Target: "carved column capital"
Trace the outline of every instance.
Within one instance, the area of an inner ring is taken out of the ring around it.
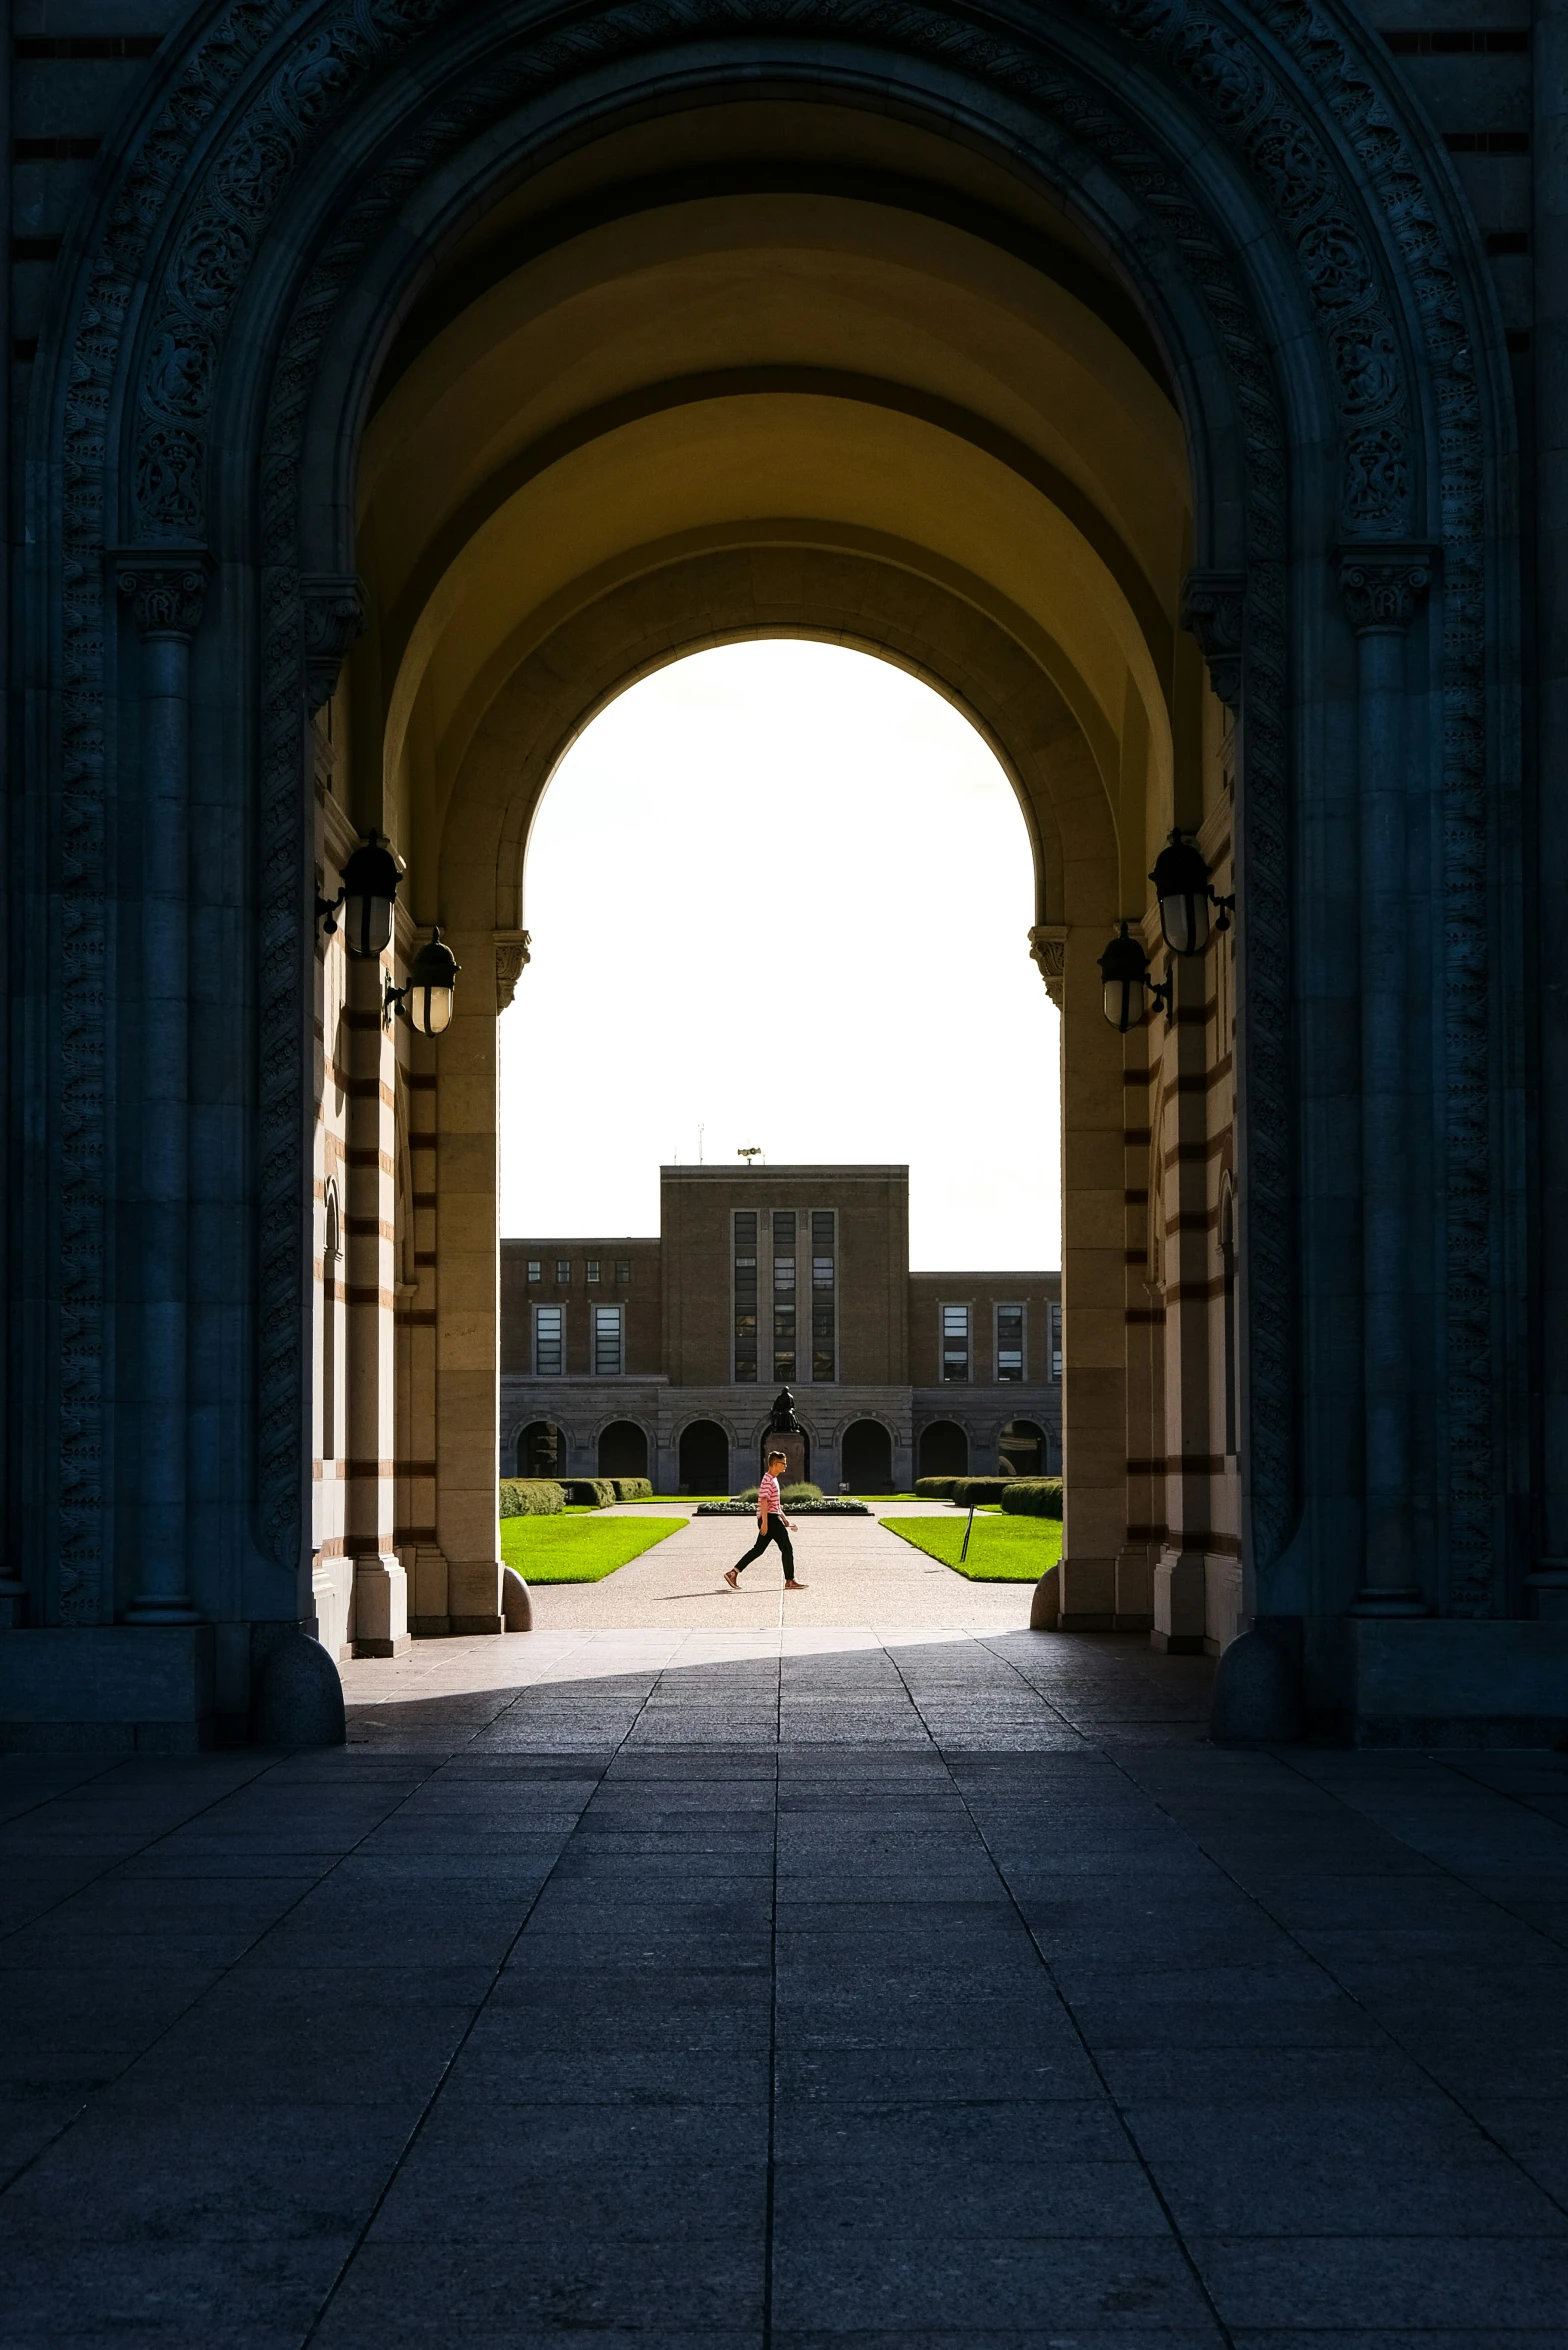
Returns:
[[[503,1011],[512,1004],[517,983],[530,958],[531,933],[524,929],[498,929],[493,933],[495,945],[497,1012]]]
[[[307,714],[312,716],[333,696],[345,657],[367,624],[364,586],[356,574],[301,576]]]
[[[1240,707],[1246,581],[1241,573],[1193,571],[1189,574],[1183,588],[1181,624],[1197,638],[1216,696],[1234,712]]]
[[[144,637],[194,637],[203,616],[209,559],[204,548],[169,549],[120,549],[113,556],[119,595],[130,603],[138,632]]]
[[[1046,923],[1033,925],[1028,933],[1031,959],[1035,961],[1052,1002],[1060,1009],[1062,1004],[1067,933],[1066,925]]]
[[[1437,551],[1430,545],[1377,542],[1341,547],[1336,556],[1338,579],[1351,625],[1357,636],[1379,633],[1402,633],[1410,624],[1433,579]]]

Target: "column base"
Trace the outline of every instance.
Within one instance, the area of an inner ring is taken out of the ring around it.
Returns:
[[[351,1654],[356,1658],[394,1657],[409,1648],[407,1577],[399,1556],[390,1552],[356,1555],[354,1562]]]
[[[208,1624],[149,1626],[120,1625],[0,1629],[0,1751],[51,1752],[187,1753],[201,1751],[216,1743],[214,1628]]]
[[[1309,1729],[1358,1747],[1432,1748],[1558,1747],[1568,1731],[1568,1620],[1344,1617],[1305,1619],[1304,1692]]]
[[[1204,1654],[1207,1626],[1207,1578],[1205,1553],[1166,1548],[1161,1553],[1153,1573],[1153,1627],[1150,1634],[1151,1647],[1168,1654]]]
[[[373,1638],[363,1639],[357,1638],[349,1644],[349,1653],[352,1659],[380,1658],[390,1658],[398,1656],[412,1648],[412,1634],[404,1633],[401,1637],[382,1639]]]
[[[504,1617],[498,1615],[452,1615],[449,1620],[451,1636],[459,1636],[482,1634],[501,1634],[505,1631]]]

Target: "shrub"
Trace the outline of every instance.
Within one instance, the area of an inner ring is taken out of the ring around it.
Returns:
[[[617,1498],[614,1480],[594,1477],[565,1477],[560,1480],[565,1498],[569,1503],[596,1508],[612,1504]]]
[[[565,1495],[561,1483],[551,1480],[508,1479],[500,1481],[498,1516],[503,1519],[534,1515],[558,1515],[564,1509]]]
[[[616,1500],[623,1502],[648,1500],[652,1498],[652,1484],[648,1478],[617,1478],[610,1481],[614,1487]]]
[[[951,1499],[956,1478],[950,1475],[917,1478],[913,1487],[917,1497],[929,1499]]]
[[[1007,1513],[1061,1519],[1063,1512],[1063,1480],[1059,1477],[1021,1478],[1009,1480],[1002,1496],[1002,1510]]]
[[[956,1506],[963,1509],[1002,1502],[1007,1490],[1016,1481],[1009,1477],[995,1476],[970,1476],[953,1479],[951,1497]]]
[[[813,1483],[802,1481],[782,1487],[780,1493],[781,1502],[787,1507],[822,1500],[824,1496],[821,1488]]]

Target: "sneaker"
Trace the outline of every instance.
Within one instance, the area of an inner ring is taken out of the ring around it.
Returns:
[[[723,1580],[732,1590],[738,1590],[738,1569],[733,1568],[725,1572]]]
[[[785,1591],[796,1591],[808,1588],[803,1582],[796,1580],[787,1580],[784,1585]]]

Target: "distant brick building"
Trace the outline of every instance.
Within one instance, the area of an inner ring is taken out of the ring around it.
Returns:
[[[660,1491],[731,1491],[755,1481],[772,1400],[781,1384],[794,1389],[812,1479],[829,1491],[905,1489],[919,1472],[994,1471],[1004,1459],[1021,1472],[1057,1471],[1061,1460],[1061,1304],[1058,1272],[911,1273],[908,1263],[908,1169],[902,1166],[776,1166],[748,1171],[663,1167],[659,1238],[506,1238],[501,1241],[501,1460],[505,1473],[649,1474]]]

